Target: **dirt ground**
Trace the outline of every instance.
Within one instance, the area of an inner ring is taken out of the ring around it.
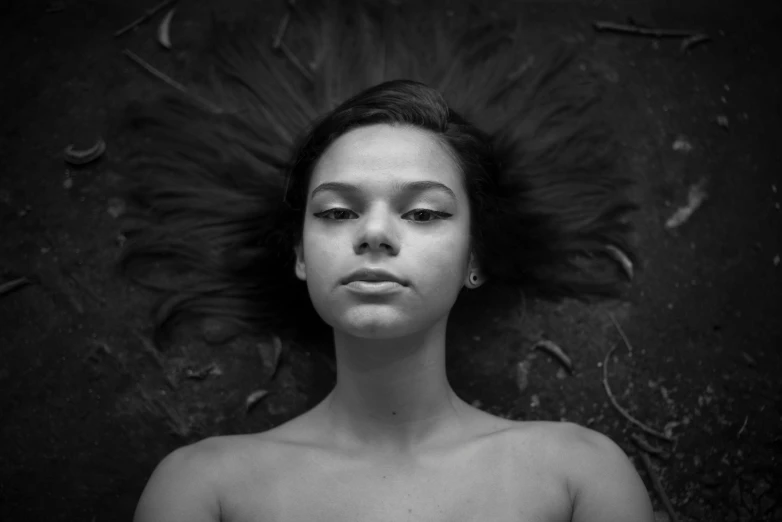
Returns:
[[[520,59],[553,40],[564,39],[584,49],[583,65],[601,73],[608,88],[608,107],[628,153],[627,167],[638,179],[638,236],[643,259],[626,300],[587,305],[579,302],[533,303],[509,292],[475,296],[457,304],[449,332],[448,372],[458,394],[494,414],[516,419],[568,419],[608,434],[627,451],[644,479],[660,515],[666,512],[654,485],[658,479],[681,521],[782,520],[780,451],[782,447],[780,374],[782,370],[782,278],[780,102],[781,44],[778,9],[735,3],[651,1],[613,2],[505,1],[494,9],[499,16],[518,16],[528,29],[529,42],[520,42]],[[174,49],[168,52],[156,43],[155,30],[164,12],[121,38],[113,34],[156,2],[66,0],[61,2],[15,1],[0,7],[3,40],[0,133],[0,285],[24,276],[32,283],[0,295],[0,518],[4,520],[91,521],[130,519],[144,484],[158,461],[174,448],[210,435],[264,431],[312,407],[328,392],[335,376],[326,359],[305,349],[287,350],[275,368],[269,340],[243,337],[222,344],[213,333],[207,342],[195,329],[162,354],[149,347],[149,295],[130,287],[113,272],[122,241],[116,216],[122,209],[112,193],[127,138],[117,124],[123,104],[171,89],[121,54],[125,47],[187,84],[186,54],[203,35],[209,6],[221,6],[221,16],[239,17],[252,1],[181,0],[170,32]],[[711,38],[681,52],[682,38],[656,38],[594,31],[592,20],[704,31]],[[107,153],[95,163],[73,168],[62,161],[66,145],[90,146],[99,136],[107,141]],[[603,360],[613,346],[607,380],[618,404],[640,421],[672,438],[672,443],[648,434],[622,416],[610,402],[603,381]],[[665,222],[686,203],[692,186],[701,187],[708,196],[686,222],[670,230]],[[532,348],[539,339],[554,341],[574,360],[572,375],[546,352]],[[637,435],[664,451],[650,457],[652,475],[642,460]],[[270,37],[282,7],[282,1],[267,3]],[[270,393],[248,410],[245,398],[259,389]]]

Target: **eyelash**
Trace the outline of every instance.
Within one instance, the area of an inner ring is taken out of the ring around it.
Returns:
[[[426,212],[434,218],[426,221],[413,221],[417,223],[426,223],[447,218],[451,216],[452,214],[425,209],[414,209],[406,213],[407,214],[418,212]],[[313,214],[316,218],[337,221],[342,221],[345,219],[339,219],[324,217],[329,214],[336,211],[341,212],[354,212],[350,210],[342,208],[333,208],[325,211]]]

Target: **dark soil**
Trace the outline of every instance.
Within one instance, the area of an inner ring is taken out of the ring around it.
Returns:
[[[604,356],[614,345],[608,380],[618,402],[637,419],[676,438],[673,444],[647,436],[665,454],[652,457],[653,468],[682,520],[782,520],[780,463],[782,395],[779,384],[782,367],[782,281],[780,87],[782,41],[776,4],[694,1],[683,7],[669,0],[551,2],[505,1],[495,13],[521,17],[529,33],[519,57],[552,40],[566,39],[584,48],[583,64],[605,77],[610,111],[628,153],[627,167],[638,178],[638,236],[644,261],[625,300],[598,304],[525,302],[517,295],[478,295],[457,305],[449,334],[449,373],[457,393],[494,414],[516,419],[568,419],[608,434],[629,453],[647,484],[658,512],[664,510],[631,436],[644,433],[610,404],[602,381]],[[108,0],[29,1],[0,6],[3,39],[0,135],[0,284],[24,276],[33,282],[0,297],[0,514],[1,520],[129,520],[152,468],[172,449],[209,435],[263,431],[309,409],[327,393],[335,375],[318,352],[286,349],[275,373],[268,340],[242,337],[226,343],[206,343],[197,332],[184,336],[162,354],[148,347],[150,296],[127,285],[113,270],[122,243],[112,198],[127,137],[117,124],[124,104],[170,89],[122,55],[125,46],[185,83],[188,52],[202,39],[210,3],[239,18],[252,1],[181,1],[172,28],[173,51],[165,51],[154,39],[161,14],[119,39],[112,34],[154,4]],[[660,27],[703,29],[712,39],[681,53],[680,40],[593,32],[591,21],[598,19]],[[62,162],[66,145],[88,146],[101,136],[108,150],[100,160],[77,169]],[[664,224],[700,181],[709,197],[686,223],[670,231]],[[575,374],[567,374],[555,359],[531,347],[542,337],[559,344],[574,360]],[[264,31],[271,35],[283,4],[273,2]],[[247,412],[245,397],[261,388],[271,393]],[[622,326],[632,346],[631,356],[609,314]],[[679,137],[691,144],[689,152],[672,148]],[[192,375],[212,364],[216,370],[197,380]]]

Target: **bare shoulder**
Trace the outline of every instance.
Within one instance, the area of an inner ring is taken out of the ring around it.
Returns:
[[[594,451],[611,451],[615,446],[609,438],[595,431],[570,422],[540,421],[521,421],[514,422],[510,431],[518,450],[534,453],[548,467],[554,466],[554,470],[559,462],[565,463],[572,462],[573,457],[580,453],[590,453]],[[573,471],[568,465],[568,470]]]
[[[626,457],[624,453],[610,438],[599,432],[571,422],[539,421],[521,422],[517,424],[516,431],[519,437],[529,443],[535,445],[537,451],[543,451],[550,456],[571,464],[574,457],[582,458],[593,455],[600,459],[608,457]],[[572,465],[567,468],[573,470]]]
[[[619,446],[606,435],[573,423],[561,422],[534,422],[526,426],[521,422],[518,430],[521,438],[532,447],[536,447],[545,464],[566,483],[572,505],[572,522],[578,522],[632,520],[646,522],[654,519],[650,500],[644,484],[629,458]]]
[[[269,445],[262,438],[248,435],[212,437],[178,449],[169,454],[158,464],[148,482],[137,505],[134,522],[174,522],[178,521],[205,522],[219,521],[221,517],[220,497],[223,490],[233,482],[240,481],[257,468],[262,468],[265,456],[272,453],[264,449]]]

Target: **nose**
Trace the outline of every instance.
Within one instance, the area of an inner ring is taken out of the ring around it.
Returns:
[[[394,218],[388,211],[381,209],[376,209],[366,213],[361,218],[363,222],[358,230],[355,246],[356,254],[367,252],[382,252],[388,254],[396,255],[399,245],[397,228],[394,222]]]

